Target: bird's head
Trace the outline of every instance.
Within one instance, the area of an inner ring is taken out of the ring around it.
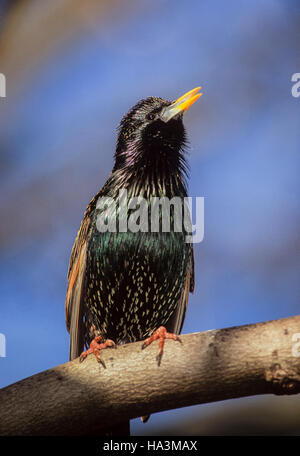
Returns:
[[[202,94],[198,93],[201,87],[197,87],[182,96],[173,102],[165,100],[161,98],[151,97],[141,100],[134,106],[130,110],[123,118],[119,127],[119,132],[115,158],[115,165],[114,170],[127,169],[134,169],[138,172],[148,168],[168,168],[168,165],[178,167],[184,145],[186,140],[185,129],[183,123],[183,115],[188,109]]]

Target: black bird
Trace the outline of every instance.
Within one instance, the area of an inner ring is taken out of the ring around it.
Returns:
[[[174,227],[175,212],[171,205],[171,220],[169,232],[164,232],[161,225],[163,213],[159,210],[159,230],[151,233],[151,228],[134,232],[120,228],[122,222],[128,222],[134,211],[130,208],[124,216],[120,204],[115,206],[111,203],[120,197],[120,190],[128,192],[125,198],[126,204],[134,197],[142,197],[149,204],[146,220],[151,224],[150,208],[154,197],[183,198],[187,196],[186,180],[187,168],[185,157],[186,134],[182,119],[185,112],[200,96],[199,86],[172,102],[160,98],[152,97],[139,101],[124,117],[120,123],[113,170],[105,185],[95,196],[87,207],[72,250],[68,274],[68,286],[66,300],[66,323],[70,336],[70,360],[78,357],[82,360],[90,353],[94,353],[98,361],[102,363],[99,350],[116,345],[144,340],[143,348],[156,339],[160,339],[158,359],[158,365],[161,360],[165,337],[177,340],[183,324],[189,293],[194,287],[193,245],[185,241],[185,229],[177,232]],[[102,201],[108,201],[105,207],[98,203]],[[101,218],[106,222],[99,227]],[[104,224],[111,229],[103,230]],[[112,209],[116,209],[115,218]]]

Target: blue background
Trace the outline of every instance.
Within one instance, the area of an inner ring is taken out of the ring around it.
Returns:
[[[272,0],[248,2],[230,0],[226,2],[208,1],[144,1],[119,4],[107,12],[104,18],[96,12],[84,26],[67,35],[56,29],[59,19],[46,26],[49,39],[31,45],[32,26],[47,23],[47,15],[54,14],[49,6],[40,7],[34,2],[23,18],[21,29],[2,20],[2,47],[0,51],[0,71],[7,76],[7,97],[0,99],[0,332],[6,336],[7,356],[0,359],[0,387],[68,360],[68,334],[65,327],[64,303],[69,255],[86,206],[95,193],[102,187],[112,168],[117,126],[124,113],[141,98],[152,96],[174,99],[198,85],[203,86],[203,95],[184,117],[189,138],[190,196],[205,196],[205,237],[203,242],[195,245],[196,289],[190,300],[183,332],[189,333],[286,317],[299,313],[299,232],[300,98],[291,97],[292,74],[300,71],[299,33],[300,19],[299,2]],[[222,410],[228,415],[235,409],[242,415],[257,405],[265,414],[268,407],[275,407],[278,421],[290,403],[300,408],[299,398],[256,397],[194,407],[157,414],[145,426],[135,419],[132,423],[133,434],[153,434],[172,429],[181,434],[181,423],[199,419],[202,424],[194,433],[233,433],[237,420],[227,428],[203,425]],[[72,10],[66,28],[72,29]]]

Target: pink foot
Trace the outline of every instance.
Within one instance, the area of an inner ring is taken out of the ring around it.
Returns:
[[[115,347],[115,343],[112,340],[108,339],[104,342],[102,343],[98,343],[102,340],[102,336],[97,336],[91,341],[89,349],[81,353],[79,360],[81,363],[89,354],[93,353],[95,356],[98,362],[102,364],[105,369],[106,367],[103,361],[100,356],[100,350],[104,349],[108,347]]]
[[[163,353],[163,350],[165,339],[170,339],[181,342],[180,337],[179,339],[178,335],[172,333],[168,333],[165,327],[161,325],[153,334],[153,335],[145,340],[142,345],[142,349],[146,348],[148,346],[155,340],[159,339],[159,352],[156,358],[157,362],[158,362],[158,366],[160,365]]]

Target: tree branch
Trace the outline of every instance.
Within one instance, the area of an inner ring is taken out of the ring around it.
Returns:
[[[102,354],[106,369],[91,355],[80,365],[78,359],[37,374],[4,388],[0,392],[0,435],[78,435],[98,433],[112,423],[115,424],[126,419],[174,408],[227,399],[268,393],[281,394],[295,394],[300,392],[300,316],[262,323],[210,331],[181,336],[182,343],[166,340],[161,366],[156,364],[157,341],[141,352],[141,342],[104,350]]]

